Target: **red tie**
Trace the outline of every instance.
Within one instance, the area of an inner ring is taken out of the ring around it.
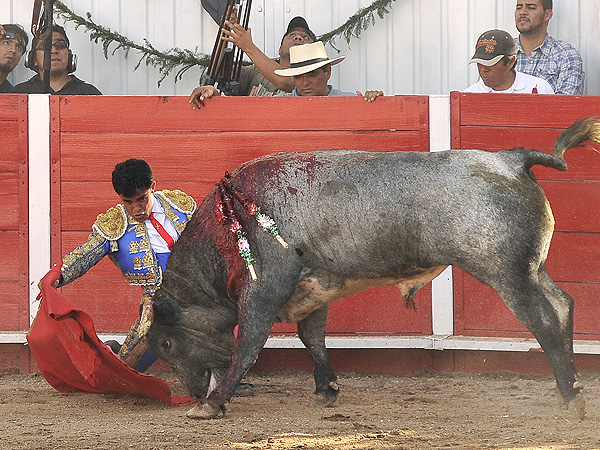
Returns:
[[[153,211],[150,215],[149,219],[152,224],[156,230],[164,240],[167,244],[170,251],[172,248],[174,244],[174,240],[154,216],[154,215]]]

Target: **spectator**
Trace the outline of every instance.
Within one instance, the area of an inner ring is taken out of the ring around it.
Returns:
[[[230,30],[224,30],[225,35],[224,40],[231,42],[242,50],[251,60],[254,64],[243,68],[240,83],[243,92],[248,92],[240,95],[252,95],[252,88],[257,85],[254,77],[265,78],[268,83],[262,83],[271,93],[276,93],[281,90],[289,92],[295,87],[289,78],[276,75],[274,70],[290,67],[290,47],[316,42],[316,36],[310,29],[304,17],[297,16],[289,22],[286,32],[282,38],[279,50],[279,63],[265,55],[252,41],[251,29],[245,30],[240,24],[227,22]]]
[[[476,63],[480,77],[479,81],[468,88],[463,92],[530,93],[553,94],[554,92],[548,82],[543,79],[516,71],[515,66],[517,58],[517,52],[515,42],[510,34],[502,30],[495,29],[483,33],[478,39],[475,52],[469,64]]]
[[[226,23],[230,30],[223,29],[223,40],[231,42],[238,47],[252,60],[253,64],[241,67],[240,82],[238,96],[268,96],[277,93],[281,90],[289,92],[294,89],[294,83],[290,78],[276,75],[273,70],[286,68],[290,66],[289,51],[291,47],[316,41],[315,35],[310,29],[305,19],[299,16],[294,18],[289,22],[286,32],[282,38],[279,50],[279,62],[270,58],[261,51],[252,41],[251,29],[246,30],[238,23],[227,21]],[[190,102],[194,108],[202,106],[202,101],[220,93],[214,86],[206,85],[195,88],[190,97]]]
[[[85,82],[70,74],[76,70],[76,57],[69,48],[70,44],[64,28],[53,24],[50,77],[50,93],[62,95],[101,95],[100,91],[92,85]],[[44,50],[44,42],[34,37],[31,50],[27,58],[26,63],[27,67],[38,73],[27,81],[16,85],[13,90],[14,93],[26,93],[31,94],[40,93],[44,93],[43,72]]]
[[[553,15],[553,0],[517,0],[515,14],[515,22],[520,35],[515,40],[517,46],[518,56],[516,67],[517,71],[543,78],[548,81],[556,94],[583,94],[585,74],[583,68],[583,62],[579,53],[571,44],[552,38],[547,32],[548,24]]]
[[[196,209],[196,204],[191,197],[180,191],[155,191],[156,183],[149,165],[144,160],[130,159],[116,165],[112,175],[112,184],[122,203],[99,215],[93,226],[87,242],[78,247],[63,258],[62,273],[55,286],[61,287],[81,277],[104,257],[108,255],[131,285],[140,285],[143,291],[139,316],[129,332],[122,347],[115,341],[106,342],[121,359],[137,371],[144,372],[157,358],[150,350],[144,334],[151,322],[151,298],[160,285],[172,245],[176,242]]]
[[[344,55],[330,60],[325,49],[324,44],[320,41],[316,42],[290,48],[290,68],[274,70],[277,74],[282,76],[293,77],[295,88],[291,93],[280,93],[276,96],[287,96],[291,97],[304,96],[362,96],[363,94],[358,91],[355,93],[341,91],[332,87],[328,82],[331,76],[331,66],[338,64],[346,57]],[[366,91],[364,97],[366,101],[372,102],[378,97],[384,95],[382,91],[372,90],[374,91]]]
[[[0,93],[9,93],[13,88],[12,84],[7,79],[8,75],[12,72],[25,52],[28,44],[28,37],[24,29],[19,24],[5,24],[0,26]]]

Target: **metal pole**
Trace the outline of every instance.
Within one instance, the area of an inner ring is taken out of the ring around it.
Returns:
[[[219,76],[218,69],[221,63],[224,48],[227,47],[227,43],[223,42],[221,38],[223,34],[222,30],[225,26],[225,21],[229,20],[234,4],[234,0],[228,0],[226,6],[224,14],[223,14],[215,42],[208,71],[208,83],[211,84],[215,82]]]
[[[44,54],[43,65],[39,69],[43,78],[43,86],[44,93],[50,93],[50,75],[51,63],[52,41],[53,8],[54,0],[35,0],[33,10],[31,30],[33,35],[44,42]],[[37,51],[33,47],[31,51]]]

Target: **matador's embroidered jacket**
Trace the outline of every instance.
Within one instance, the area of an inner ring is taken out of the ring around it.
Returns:
[[[111,208],[105,213],[98,216],[87,242],[65,256],[63,260],[62,275],[59,286],[63,286],[82,276],[106,255],[116,264],[130,284],[144,286],[145,295],[152,294],[161,283],[163,271],[166,265],[166,259],[159,260],[151,247],[146,225],[135,221],[126,211],[122,204]],[[197,206],[194,200],[186,194],[178,190],[162,190],[154,193],[155,197],[164,209],[167,220],[171,220],[177,231],[179,236],[195,211]]]

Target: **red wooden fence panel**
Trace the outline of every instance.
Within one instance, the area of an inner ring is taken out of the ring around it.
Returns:
[[[0,331],[25,331],[29,328],[28,253],[28,162],[28,107],[27,96],[10,95],[4,94],[0,96],[0,178],[0,208],[2,212],[0,218],[0,289],[2,296],[0,303]],[[0,373],[5,368],[0,359]]]
[[[116,163],[132,157],[145,159],[152,166],[159,189],[181,189],[192,195],[199,204],[218,179],[245,161],[270,153],[338,148],[385,151],[406,150],[429,151],[429,114],[427,97],[413,96],[382,97],[372,104],[356,98],[213,98],[202,108],[194,111],[184,97],[51,97],[51,192],[52,262],[58,262],[63,255],[85,240],[97,215],[119,202],[110,182],[112,169]],[[397,289],[393,287],[376,288],[333,305],[328,328],[329,334],[431,334],[431,288],[424,288],[417,298],[417,312],[406,309]],[[99,331],[123,332],[133,322],[140,297],[139,288],[128,287],[118,270],[106,259],[82,278],[64,288],[62,292],[92,316]],[[292,332],[296,326],[276,325],[276,333]]]
[[[600,224],[597,211],[600,204],[600,154],[590,149],[578,148],[565,153],[568,168],[566,172],[537,167],[532,168],[548,196],[557,223],[546,266],[551,277],[575,299],[574,330],[576,339],[600,339],[600,315],[591,313],[600,309]],[[600,113],[600,98],[595,96],[552,96],[516,95],[461,94],[451,93],[451,132],[452,148],[461,149],[478,148],[492,151],[516,147],[535,148],[551,153],[555,138],[577,119]],[[455,334],[479,336],[530,336],[490,287],[483,285],[467,274],[455,268]]]

